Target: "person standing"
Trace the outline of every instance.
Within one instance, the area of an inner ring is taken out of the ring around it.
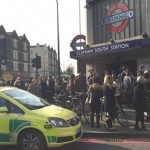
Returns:
[[[51,103],[53,103],[53,98],[55,94],[55,82],[51,75],[50,75],[47,80],[47,91],[48,101]]]
[[[47,80],[47,77],[45,75],[43,78],[42,76],[41,85],[41,94],[42,98],[47,100],[48,99],[47,92],[47,82],[46,84]]]
[[[75,75],[73,74],[71,74],[69,79],[68,82],[68,89],[70,97],[72,95],[74,95],[75,91],[75,87],[76,89],[75,84]]]
[[[124,78],[129,70],[126,66],[123,66],[122,69],[122,71],[120,75],[121,85],[123,92],[124,90]]]
[[[123,82],[124,84],[124,95],[125,93],[126,104],[130,107],[132,107],[132,103],[133,93],[133,85],[132,87],[133,83],[133,80],[131,76],[129,69],[126,73],[126,76],[125,74]]]
[[[14,82],[14,86],[19,88],[25,90],[25,84],[22,79],[20,75],[18,78],[17,76],[17,78]]]
[[[93,70],[90,70],[90,74],[87,79],[87,83],[88,89],[91,84],[92,86],[94,74]]]
[[[146,96],[149,100],[150,98],[150,71],[145,71],[144,73],[144,77],[146,80],[145,84],[144,87],[145,85]],[[148,123],[150,120],[150,107],[147,112],[147,116],[146,116]]]
[[[32,79],[31,83],[29,83],[28,90],[29,92],[37,96],[41,97],[41,83],[40,83],[38,78],[36,77]]]
[[[106,112],[108,112],[108,118],[105,123],[106,124],[104,124],[107,129],[112,130],[116,130],[113,126],[113,124],[112,123],[116,116],[116,112],[115,101],[115,97],[116,89],[113,83],[113,77],[109,75],[107,84],[104,85],[104,95],[106,99]]]
[[[137,74],[137,78],[139,76],[144,76],[145,67],[144,66],[140,66]]]
[[[144,86],[145,80],[141,77],[139,77],[135,86],[134,89],[133,101],[135,112],[136,117],[135,118],[135,130],[146,130],[144,123],[144,113],[145,97],[146,93],[145,92]],[[139,126],[139,122],[141,122],[141,129]]]
[[[107,85],[107,84],[109,81],[109,73],[107,69],[104,74],[104,80],[103,84],[106,85]]]
[[[76,92],[81,92],[86,93],[87,91],[86,77],[81,73],[79,73],[79,75],[75,77],[75,80]]]
[[[120,84],[121,84],[119,79],[118,78],[117,76],[114,81],[114,85],[116,89],[115,94],[115,95],[117,102],[118,103],[120,108],[122,109],[122,105],[121,92],[121,88]]]
[[[96,127],[98,127],[99,129],[100,125],[100,111],[101,105],[100,98],[101,98],[103,97],[102,86],[100,83],[100,78],[97,76],[96,75],[93,79],[93,84],[89,86],[89,88],[87,93],[87,95],[90,91],[92,95],[91,98],[91,105],[90,103],[91,109],[91,126],[93,129],[94,125],[94,115],[96,112]]]

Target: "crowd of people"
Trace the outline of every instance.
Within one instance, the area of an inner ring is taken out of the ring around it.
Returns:
[[[56,78],[50,75],[49,76],[37,77],[31,77],[28,82],[27,80],[26,83],[23,78],[20,76],[17,77],[8,82],[2,83],[5,83],[1,85],[5,86],[6,85],[10,86],[14,86],[24,90],[26,90],[42,98],[47,100],[48,102],[53,103],[53,97],[56,95],[61,94],[65,94],[66,96],[70,96],[74,94],[76,92],[82,92],[86,93],[87,89],[86,79],[85,75],[84,75],[80,73],[76,76],[73,74],[70,75],[70,77],[66,77]]]
[[[113,121],[116,116],[116,102],[117,102],[122,110],[122,105],[127,105],[127,107],[135,109],[136,118],[135,119],[135,130],[146,130],[146,128],[144,122],[144,112],[147,111],[147,119],[149,122],[150,118],[150,114],[149,114],[150,108],[148,108],[149,110],[145,110],[145,106],[147,105],[145,100],[145,96],[150,98],[150,72],[146,71],[145,70],[144,66],[141,66],[138,71],[137,76],[134,76],[131,71],[127,68],[129,67],[123,67],[121,73],[117,75],[114,71],[110,72],[106,71],[104,76],[103,83],[100,83],[100,79],[98,75],[92,73],[89,77],[89,86],[88,93],[89,91],[92,93],[91,102],[91,127],[94,127],[94,113],[96,113],[96,127],[100,127],[99,119],[101,117],[99,116],[101,107],[99,107],[102,103],[98,100],[103,97],[105,98],[106,110],[105,110],[108,114],[108,119],[106,120],[105,127],[108,129],[114,129],[113,125]],[[141,127],[140,129],[139,123],[141,123]]]
[[[113,128],[113,121],[116,116],[116,101],[122,110],[123,105],[127,105],[127,107],[134,108],[136,116],[135,121],[135,130],[145,130],[146,128],[144,124],[145,100],[146,95],[150,98],[150,71],[146,73],[144,66],[141,66],[138,71],[137,76],[133,75],[131,70],[127,67],[123,67],[121,73],[117,74],[113,71],[112,72],[106,71],[105,72],[102,80],[97,73],[91,72],[90,76],[86,80],[86,76],[80,73],[76,76],[73,74],[70,75],[70,77],[62,77],[59,79],[51,76],[37,77],[31,77],[28,82],[24,82],[20,76],[10,82],[7,83],[7,85],[17,87],[28,91],[42,98],[47,100],[48,102],[53,103],[53,97],[56,95],[61,93],[67,96],[73,96],[75,92],[82,92],[87,94],[91,91],[91,100],[90,104],[91,110],[91,128],[95,127],[94,116],[96,113],[96,127],[100,127],[100,115],[101,103],[100,98],[105,97],[106,110],[105,110],[108,114],[108,118],[106,121],[105,126],[110,129]],[[147,120],[150,121],[150,114],[148,109]],[[141,122],[141,129],[139,126],[139,122]]]

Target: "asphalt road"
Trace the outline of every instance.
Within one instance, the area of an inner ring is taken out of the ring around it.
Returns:
[[[82,139],[78,142],[61,147],[57,148],[52,148],[49,150],[86,150],[101,150],[99,149],[106,150],[142,150],[149,150],[150,144],[150,140],[146,139],[145,140],[139,139],[107,139],[92,139],[88,138],[90,139]],[[17,150],[16,147],[9,146],[5,146],[5,147],[0,146],[0,150]]]

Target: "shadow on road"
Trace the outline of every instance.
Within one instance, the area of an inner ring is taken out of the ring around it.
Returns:
[[[75,142],[77,143],[70,144],[62,147],[50,149],[53,150],[100,150],[100,149],[104,150],[108,149],[106,150],[130,150],[132,149],[126,148],[124,148],[120,146],[114,145],[109,145],[101,143],[91,143],[87,142],[89,143],[85,142]]]
[[[55,148],[51,148],[48,150],[100,150],[100,149],[104,150],[108,149],[106,150],[132,150],[128,148],[124,148],[120,146],[114,145],[108,145],[105,143],[106,144],[101,143],[97,143],[83,142],[77,142],[75,143],[71,143],[73,144],[66,145],[62,147]],[[0,150],[18,150],[17,147],[13,146],[0,146]]]

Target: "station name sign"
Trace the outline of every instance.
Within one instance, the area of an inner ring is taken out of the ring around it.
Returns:
[[[70,57],[72,58],[84,56],[94,55],[98,54],[107,53],[116,52],[129,50],[135,48],[143,47],[146,46],[150,46],[150,40],[148,39],[141,39],[137,40],[131,41],[126,42],[113,44],[109,45],[102,46],[90,48],[81,50],[73,51],[70,52]]]
[[[86,50],[85,48],[85,50],[77,51],[77,54],[76,52],[77,56],[84,55],[94,54],[102,52],[114,51],[117,50],[129,48],[129,43],[122,43],[124,44],[120,44],[108,46],[97,47],[90,49]]]
[[[102,22],[101,20],[103,26],[107,26],[108,30],[113,33],[118,33],[124,30],[127,26],[129,22],[129,18],[130,19],[134,17],[134,12],[133,10],[129,10],[128,6],[124,3],[123,2],[120,2],[116,3],[112,5],[108,8],[106,12],[107,12],[107,13],[106,17],[102,18]]]
[[[102,19],[102,25],[106,25],[111,24],[122,21],[128,19],[132,18],[134,16],[134,12],[132,11],[128,11],[126,12],[114,15],[113,16]]]

